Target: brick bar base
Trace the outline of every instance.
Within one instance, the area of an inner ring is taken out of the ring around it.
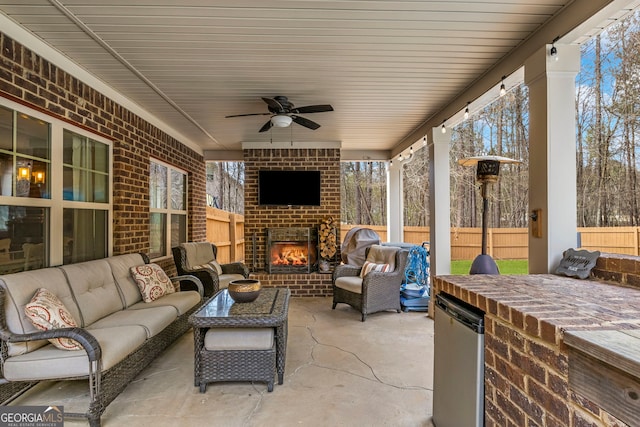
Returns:
[[[315,273],[307,274],[269,274],[265,272],[251,273],[251,278],[260,280],[262,287],[282,287],[290,289],[293,297],[324,297],[332,295],[332,274],[326,274]]]

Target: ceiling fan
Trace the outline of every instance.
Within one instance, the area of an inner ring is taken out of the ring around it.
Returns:
[[[274,126],[279,127],[287,127],[293,122],[315,131],[321,125],[297,114],[304,114],[333,111],[333,107],[329,104],[317,105],[312,105],[294,108],[294,104],[289,101],[286,96],[276,96],[273,98],[262,97],[262,99],[267,105],[269,112],[261,113],[254,113],[224,116],[227,118],[260,115],[271,115],[270,120],[265,123],[258,132],[264,132],[270,129]]]

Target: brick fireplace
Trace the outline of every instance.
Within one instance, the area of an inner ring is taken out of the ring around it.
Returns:
[[[270,257],[267,253],[267,228],[317,228],[324,217],[330,216],[340,218],[340,148],[317,149],[297,148],[278,148],[270,149],[260,148],[258,149],[245,149],[243,153],[245,166],[245,259],[254,277],[260,279],[264,286],[288,287],[294,296],[326,296],[331,294],[331,275],[319,273],[315,271],[293,271],[289,273],[270,272],[266,269],[270,262]],[[321,172],[321,206],[266,206],[258,204],[258,176],[260,170],[317,170]]]

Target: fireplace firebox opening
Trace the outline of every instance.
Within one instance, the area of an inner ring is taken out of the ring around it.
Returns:
[[[310,273],[316,269],[317,265],[317,232],[315,228],[267,228],[266,269],[268,273]]]

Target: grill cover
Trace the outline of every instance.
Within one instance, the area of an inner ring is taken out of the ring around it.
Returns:
[[[341,247],[341,258],[343,263],[360,267],[364,264],[365,258],[365,252],[368,247],[375,244],[381,244],[380,236],[373,230],[361,227],[354,227],[347,232]]]

